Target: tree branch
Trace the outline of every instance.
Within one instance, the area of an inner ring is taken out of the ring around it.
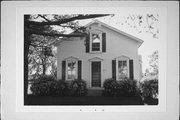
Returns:
[[[59,25],[69,22],[76,20],[80,20],[93,18],[102,17],[110,15],[111,14],[92,14],[88,15],[80,15],[73,17],[60,20],[57,21],[45,22],[29,21],[25,21],[29,24],[41,26],[48,25]]]
[[[45,16],[38,14],[38,16],[39,16],[48,22],[52,22],[45,17]]]
[[[80,33],[74,34],[76,33],[72,34],[67,34],[53,33],[45,32],[32,30],[28,30],[29,33],[32,34],[41,35],[45,36],[49,36],[56,37],[54,36],[59,37],[83,37],[87,35],[84,33]]]

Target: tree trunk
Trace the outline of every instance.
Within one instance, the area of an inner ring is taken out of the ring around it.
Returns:
[[[46,73],[46,64],[43,64],[43,75],[47,74]]]
[[[42,69],[43,67],[42,71],[44,76],[46,73],[46,57],[42,58],[41,57],[42,64]]]

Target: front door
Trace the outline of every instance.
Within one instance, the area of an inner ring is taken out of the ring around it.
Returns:
[[[92,62],[91,66],[92,70],[91,72],[92,74],[92,82],[91,83],[92,87],[101,87],[101,62],[97,61],[96,62]]]

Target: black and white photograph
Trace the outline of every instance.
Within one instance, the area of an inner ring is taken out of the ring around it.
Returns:
[[[158,58],[159,54],[158,47],[161,45],[158,39],[159,35],[159,14],[154,12],[150,13],[129,13],[125,12],[122,14],[67,14],[63,15],[53,14],[29,14],[24,15],[24,95],[25,105],[158,105],[158,76],[159,72],[158,63]],[[146,39],[137,38],[139,33],[139,36],[145,36]]]
[[[81,120],[87,119],[97,120],[95,119],[134,120],[175,120],[179,119],[179,62],[178,58],[179,54],[179,11],[178,2],[148,1],[129,2],[115,1],[45,1],[47,2],[29,1],[25,2],[2,2],[1,16],[2,16],[1,28],[2,32],[1,40],[1,63],[2,67],[1,71],[1,119],[6,120],[25,120],[46,120],[50,119],[57,120],[61,119],[64,120],[74,119]]]

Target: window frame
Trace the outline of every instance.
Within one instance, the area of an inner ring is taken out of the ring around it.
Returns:
[[[90,32],[90,53],[102,53],[102,36],[103,32],[99,30],[94,30]],[[92,48],[92,35],[95,34],[100,34],[100,50],[98,51],[93,51]]]
[[[75,80],[73,79],[69,79],[68,76],[68,63],[74,61],[76,62],[75,67],[76,72],[75,75],[75,79],[79,78],[78,77],[78,59],[73,58],[70,58],[66,59],[66,80]]]
[[[120,79],[119,78],[119,72],[118,74],[119,70],[119,61],[126,61],[127,65],[127,78],[129,78],[130,77],[129,72],[130,74],[129,63],[129,58],[124,56],[122,56],[116,59],[116,80],[120,81],[121,80],[124,78]]]

